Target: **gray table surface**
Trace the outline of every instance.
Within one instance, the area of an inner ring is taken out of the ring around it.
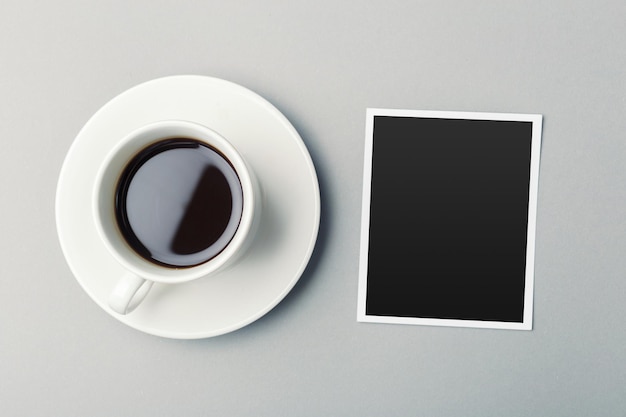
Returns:
[[[619,1],[326,1],[60,1],[4,0],[0,5],[0,329],[0,416],[167,416],[171,415],[288,416],[617,416],[626,414],[626,213],[626,24],[626,3]],[[141,81],[174,74],[202,74],[228,79],[258,92],[279,108],[300,132],[316,166],[321,187],[322,220],[317,247],[304,276],[285,300],[258,322],[225,336],[193,341],[169,340],[141,333],[118,322],[93,303],[76,282],[61,253],[54,222],[55,185],[65,154],[82,125],[104,102]],[[365,107],[528,113],[544,114],[536,247],[534,328],[531,332],[356,323],[356,313]]]

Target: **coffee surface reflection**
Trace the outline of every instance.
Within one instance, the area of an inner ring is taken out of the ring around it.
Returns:
[[[194,139],[175,138],[160,141],[142,150],[127,165],[117,186],[115,207],[118,226],[127,243],[142,257],[156,264],[175,268],[199,265],[217,256],[228,244],[234,236],[240,222],[243,208],[243,192],[238,176],[229,161],[218,151]]]

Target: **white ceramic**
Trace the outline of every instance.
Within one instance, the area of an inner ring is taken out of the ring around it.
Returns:
[[[177,120],[166,120],[148,124],[135,130],[120,140],[107,155],[97,173],[93,193],[94,222],[98,233],[109,252],[126,270],[114,288],[109,299],[109,306],[119,314],[129,314],[143,301],[154,281],[168,284],[176,284],[209,276],[227,267],[240,258],[253,239],[261,210],[260,191],[253,174],[238,151],[222,136],[205,126],[192,122]],[[143,149],[157,141],[172,137],[182,137],[193,138],[219,151],[227,158],[237,172],[243,193],[242,215],[233,238],[221,252],[207,261],[193,267],[179,268],[164,267],[148,261],[136,253],[126,242],[117,225],[114,206],[117,184],[121,173],[132,158]]]
[[[102,309],[121,322],[140,331],[164,337],[185,339],[211,337],[236,330],[257,320],[279,303],[295,285],[307,266],[316,242],[320,216],[320,197],[316,173],[307,149],[295,129],[276,108],[260,96],[241,86],[215,78],[199,76],[173,76],[150,81],[127,90],[102,107],[86,124],[73,142],[61,170],[56,195],[56,219],[60,244],[69,266],[79,284]],[[209,127],[227,139],[239,152],[255,175],[262,190],[262,209],[256,233],[244,257],[230,267],[209,276],[174,285],[156,282],[145,299],[132,314],[119,315],[108,306],[108,299],[119,279],[127,270],[109,253],[97,230],[93,217],[93,194],[97,173],[105,158],[121,139],[140,127],[163,120],[183,120]]]

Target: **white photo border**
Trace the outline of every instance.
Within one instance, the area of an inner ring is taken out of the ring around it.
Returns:
[[[532,330],[533,323],[535,244],[539,171],[543,116],[538,114],[496,113],[478,112],[411,110],[376,108],[366,108],[366,119],[363,180],[361,231],[357,313],[357,321],[376,323],[479,328],[522,330]],[[519,323],[515,322],[487,321],[455,319],[416,318],[408,317],[366,315],[370,217],[374,121],[375,116],[452,119],[507,121],[532,122],[532,128],[527,237],[523,322]]]

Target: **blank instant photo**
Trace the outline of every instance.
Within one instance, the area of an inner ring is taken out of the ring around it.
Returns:
[[[367,109],[360,269],[357,320],[364,322],[392,323],[527,330],[532,330],[534,251],[542,115]]]

